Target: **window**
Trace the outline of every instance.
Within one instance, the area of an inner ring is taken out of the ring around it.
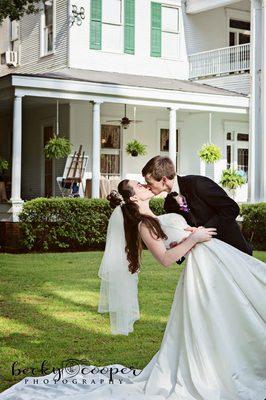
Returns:
[[[229,46],[242,45],[240,44],[250,43],[250,23],[251,22],[232,19],[230,19],[229,22]]]
[[[169,151],[169,129],[160,128],[160,151],[162,152]],[[176,130],[176,141],[177,153],[178,151],[178,130]]]
[[[52,53],[54,50],[54,0],[45,0],[43,7],[43,11],[41,15],[41,56]]]
[[[174,58],[172,59],[178,58],[179,54],[179,9],[175,7],[161,4],[155,2],[151,2],[151,56],[157,57]]]
[[[110,125],[103,124],[101,127],[101,174],[109,176],[116,175],[120,175],[121,146],[121,126]]]
[[[120,53],[124,51],[125,53],[134,54],[135,40],[135,0],[91,0],[90,23],[90,48],[95,49],[113,52],[118,52]]]
[[[248,162],[249,154],[248,143],[249,137],[248,133],[240,133],[234,130],[231,132],[227,132],[226,136],[227,140],[226,148],[227,168],[230,168],[243,171],[243,172],[248,180]]]
[[[164,128],[160,128],[159,130],[160,140],[160,155],[163,156],[169,156],[169,129]],[[178,142],[179,144],[178,135],[178,128],[176,131],[176,165],[178,165]]]

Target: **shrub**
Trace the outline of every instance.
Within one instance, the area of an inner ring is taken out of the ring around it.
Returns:
[[[257,203],[255,204],[245,204],[241,206],[241,214],[243,217],[243,221],[242,225],[243,233],[248,240],[249,240],[256,250],[266,250],[266,203]]]
[[[67,198],[55,197],[53,198],[39,198],[25,202],[23,209],[20,215],[20,225],[22,233],[23,246],[29,250],[48,251],[54,251],[62,249],[77,250],[103,249],[105,244],[108,221],[113,210],[111,209],[107,200],[100,199]],[[154,213],[158,215],[163,213],[163,199],[152,199],[151,203],[151,207]]]
[[[104,246],[108,220],[112,211],[107,200],[75,198],[39,198],[26,202],[20,215],[21,227],[23,234],[23,243],[27,249],[42,250],[42,251],[63,249],[68,248],[75,250],[101,248]]]

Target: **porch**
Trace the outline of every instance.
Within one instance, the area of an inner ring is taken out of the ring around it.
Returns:
[[[5,118],[1,117],[0,134],[1,156],[9,161],[11,168],[8,173],[11,184],[10,197],[7,202],[0,204],[0,219],[16,221],[25,201],[35,197],[60,195],[55,179],[63,173],[65,159],[53,161],[49,168],[45,164],[43,150],[45,135],[54,131],[56,124],[56,101],[59,101],[59,132],[73,143],[73,152],[81,143],[89,159],[85,179],[91,183],[91,197],[95,198],[100,197],[101,179],[115,177],[119,179],[128,178],[142,180],[141,171],[144,164],[156,154],[170,155],[180,175],[205,173],[219,183],[222,170],[231,165],[240,165],[247,162],[247,151],[243,157],[241,144],[237,143],[237,134],[241,132],[248,135],[248,112],[249,100],[246,96],[196,83],[171,79],[161,79],[132,75],[80,70],[65,70],[52,73],[24,75],[14,74],[0,79],[2,111],[4,108]],[[211,168],[202,172],[197,150],[209,140],[210,122],[210,114],[212,123],[212,141],[222,148],[223,158]],[[148,155],[134,158],[125,152],[125,145],[134,138],[147,145]],[[134,106],[137,111],[136,119],[142,121],[136,125],[132,123],[125,129],[119,124],[127,105],[127,115],[132,121]],[[239,201],[247,201],[247,186],[244,192],[239,193]],[[241,151],[235,150],[228,159],[228,145]],[[228,128],[232,134],[231,144],[227,138]]]
[[[243,73],[249,73],[250,69],[250,43],[246,43],[244,44],[227,47],[191,54],[189,57],[189,79],[196,79],[210,77],[220,76],[224,74]]]

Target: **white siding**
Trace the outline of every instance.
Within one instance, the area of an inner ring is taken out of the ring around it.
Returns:
[[[249,73],[246,73],[242,74],[237,74],[225,76],[217,77],[209,79],[200,79],[195,82],[205,84],[233,91],[244,94],[250,94],[251,81],[251,77]]]
[[[135,28],[135,54],[131,55],[120,52],[97,50],[90,49],[90,28],[89,24],[90,18],[90,0],[73,0],[73,4],[77,4],[78,8],[82,5],[85,9],[85,19],[79,27],[75,23],[70,30],[70,67],[75,68],[88,69],[100,71],[105,71],[134,74],[156,76],[184,79],[188,79],[188,68],[186,46],[184,31],[182,11],[180,21],[180,55],[179,59],[172,59],[164,57],[150,57],[150,12],[151,4],[150,0],[135,0],[136,11]],[[169,0],[165,3],[177,6],[181,6],[181,0]]]
[[[56,3],[55,42],[55,53],[40,58],[40,14],[30,15],[25,15],[20,22],[20,36],[21,50],[20,59],[21,65],[16,68],[11,68],[5,67],[0,69],[0,76],[8,73],[15,72],[28,73],[53,71],[67,66],[68,48],[68,5],[66,0],[56,0],[55,5]],[[5,37],[5,47],[7,47],[9,43],[7,39],[6,27],[4,32],[2,27],[0,27],[0,39]],[[7,21],[3,26],[9,25]]]

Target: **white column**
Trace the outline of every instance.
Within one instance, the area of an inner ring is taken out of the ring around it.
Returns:
[[[93,145],[92,154],[92,198],[100,198],[100,163],[101,141],[101,135],[100,112],[100,106],[101,102],[92,102],[93,106],[92,119],[93,117],[92,126],[93,130],[92,135],[93,133],[92,141]]]
[[[23,201],[21,198],[21,175],[22,153],[22,97],[18,96],[15,96],[13,106],[13,136],[12,159],[12,175],[11,194],[12,210],[13,218],[12,218],[14,222],[18,221],[18,215],[22,208]]]
[[[262,116],[261,109],[261,65],[262,67],[261,50],[263,48],[262,37],[262,19],[261,0],[251,0],[251,61],[250,59],[251,67],[250,71],[251,77],[251,87],[250,110],[250,136],[249,159],[249,201],[254,202],[259,201],[261,197],[261,179],[262,169],[261,171],[262,163],[261,155],[262,143],[262,129],[261,120]]]
[[[176,152],[177,148],[176,137],[176,108],[169,108],[169,158],[173,161],[176,171]]]
[[[261,150],[262,154],[261,181],[261,201],[266,201],[266,0],[263,0],[262,5],[262,26],[263,24],[262,32],[263,32],[261,44],[262,54],[262,59],[261,82],[261,93],[262,99],[261,97],[262,131],[262,143]]]

